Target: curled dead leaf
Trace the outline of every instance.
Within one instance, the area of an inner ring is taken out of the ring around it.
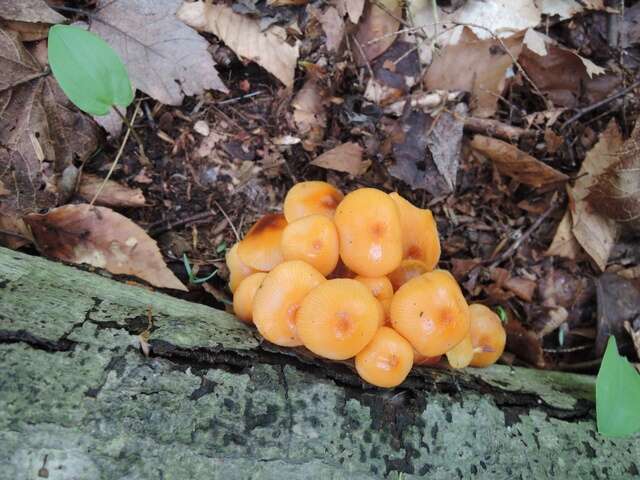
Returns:
[[[95,203],[99,205],[110,207],[141,207],[145,205],[145,198],[142,190],[138,188],[132,189],[112,180],[107,180],[100,194],[96,199]],[[77,193],[81,197],[85,200],[90,202],[93,198],[104,181],[104,179],[98,176],[90,174],[83,174],[81,178]]]
[[[309,78],[294,98],[291,104],[293,108],[293,120],[300,134],[304,139],[303,145],[306,151],[313,151],[323,139],[327,122],[326,110],[325,105],[326,94],[314,78]]]
[[[181,20],[188,25],[198,30],[212,33],[218,37],[232,50],[239,56],[255,62],[273,75],[288,87],[292,87],[299,53],[298,44],[291,46],[286,40],[286,35],[280,27],[271,27],[265,31],[261,29],[259,20],[248,17],[234,12],[231,7],[221,4],[212,5],[201,1],[190,3],[183,3],[176,15]]]
[[[640,124],[636,126],[631,136],[616,152],[611,149],[607,152],[609,164],[605,171],[601,172],[590,189],[586,199],[592,208],[607,218],[615,221],[635,231],[640,231]]]
[[[500,173],[516,180],[521,183],[537,188],[548,185],[566,182],[570,177],[538,160],[514,146],[506,142],[489,137],[479,135],[475,135],[471,143],[472,148],[490,158]]]
[[[47,256],[71,263],[88,264],[105,269],[114,274],[122,274],[136,276],[159,288],[168,288],[186,291],[187,289],[166,266],[155,241],[143,230],[129,219],[105,207],[92,207],[88,204],[68,205],[51,210],[46,214],[30,214],[25,217],[25,222],[31,227],[38,249]]]
[[[368,169],[370,162],[362,160],[363,149],[358,144],[351,142],[347,142],[325,152],[312,161],[311,165],[317,166],[323,168],[348,173],[354,176],[357,176],[363,173]]]

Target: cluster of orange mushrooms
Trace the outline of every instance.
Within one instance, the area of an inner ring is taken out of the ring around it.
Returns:
[[[345,196],[331,184],[319,181],[297,183],[286,195],[283,214],[266,214],[249,231],[243,240],[228,250],[227,259],[235,315],[244,322],[253,323],[266,340],[284,347],[303,346],[319,356],[334,360],[355,359],[356,370],[365,381],[380,387],[392,387],[402,383],[414,365],[436,364],[444,354],[452,368],[483,367],[495,363],[504,350],[506,334],[499,318],[491,309],[479,304],[468,305],[457,282],[449,272],[436,268],[440,255],[440,245],[436,223],[430,210],[417,208],[397,193],[388,194],[373,188],[358,189]]]

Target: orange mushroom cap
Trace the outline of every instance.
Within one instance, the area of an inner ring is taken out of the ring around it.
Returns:
[[[349,193],[338,206],[334,219],[340,238],[340,256],[347,267],[362,276],[373,277],[384,276],[397,268],[402,260],[402,237],[401,226],[397,207],[391,198],[382,191],[370,188],[364,188]]]
[[[474,355],[474,349],[472,343],[470,334],[468,334],[463,338],[464,339],[446,353],[447,359],[451,367],[455,369],[461,369],[467,367],[470,363]]]
[[[325,278],[313,267],[301,261],[288,261],[280,264],[267,274],[256,294],[253,303],[253,321],[261,335],[270,342],[282,346],[298,346],[302,345],[296,329],[297,314],[303,300],[312,289],[325,282]]]
[[[389,316],[390,306],[394,291],[390,280],[386,277],[368,277],[358,276],[354,279],[367,287],[375,298],[379,301],[383,309],[383,321],[386,322]]]
[[[336,267],[339,257],[339,242],[337,230],[331,219],[319,214],[314,214],[296,220],[288,225],[284,230],[281,241],[281,249],[285,260],[299,260],[304,261],[312,266],[325,276],[331,273]]]
[[[253,301],[256,293],[267,274],[264,272],[258,272],[250,275],[241,281],[234,293],[233,300],[233,307],[236,317],[247,323],[252,323],[253,309]]]
[[[371,341],[380,323],[380,311],[375,298],[365,286],[353,279],[333,279],[322,283],[308,293],[302,302],[297,317],[297,332],[304,346],[319,356],[335,360],[343,360],[353,357]]]
[[[257,221],[239,244],[238,249],[238,255],[244,264],[259,271],[269,271],[283,261],[281,249],[281,240],[282,234],[287,224],[285,217],[281,214],[267,214]]]
[[[407,282],[412,279],[430,271],[422,261],[413,259],[406,259],[401,262],[400,266],[388,275],[388,277],[393,287],[394,291],[396,291]]]
[[[256,272],[256,270],[244,264],[238,255],[238,243],[236,243],[227,252],[225,256],[227,265],[229,272],[229,288],[233,294],[241,281],[250,275]]]
[[[436,223],[430,210],[417,208],[397,193],[394,192],[389,195],[397,205],[402,227],[403,253],[403,257],[422,261],[426,266],[429,271],[433,270],[439,261],[441,250],[438,232]]]
[[[405,380],[412,368],[414,357],[413,348],[409,342],[391,328],[382,326],[375,334],[372,340],[355,356],[355,367],[361,378],[375,386],[388,388],[397,386]]]
[[[450,273],[442,270],[436,270],[415,278],[403,285],[395,294],[392,301],[390,314],[392,327],[409,341],[420,354],[427,356],[437,356],[445,353],[462,341],[469,331],[469,308],[457,283]]]
[[[328,183],[321,181],[305,181],[294,185],[286,195],[283,208],[285,217],[289,223],[309,215],[320,214],[332,218],[337,206],[342,200],[344,196],[338,189]]]
[[[470,335],[472,344],[474,348],[474,354],[472,359],[470,365],[474,367],[486,367],[496,362],[500,357],[504,350],[506,342],[506,333],[498,315],[486,306],[479,304],[472,304],[469,306],[470,314]]]

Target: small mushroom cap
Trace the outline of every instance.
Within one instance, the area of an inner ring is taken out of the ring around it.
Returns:
[[[283,261],[281,249],[281,240],[282,234],[287,224],[285,217],[281,214],[267,214],[257,221],[239,244],[238,249],[238,256],[244,264],[256,270],[268,272]]]
[[[474,349],[472,343],[470,334],[467,334],[463,340],[446,353],[447,359],[451,367],[455,369],[461,369],[467,367],[470,363],[474,355]]]
[[[413,259],[404,259],[396,270],[387,275],[393,287],[394,291],[396,291],[403,285],[412,279],[430,271],[422,261]]]
[[[234,293],[233,300],[233,307],[236,317],[247,323],[252,323],[253,307],[253,301],[256,293],[267,274],[264,272],[257,272],[246,277],[238,286]]]
[[[417,208],[397,193],[394,192],[389,195],[397,205],[402,227],[403,251],[403,257],[422,261],[430,272],[436,267],[440,257],[441,250],[438,232],[436,223],[430,210]]]
[[[233,294],[241,281],[250,275],[256,272],[256,270],[243,263],[238,254],[238,243],[236,243],[227,252],[225,256],[227,265],[229,272],[229,288]]]
[[[431,357],[444,354],[462,341],[469,331],[469,308],[457,283],[451,274],[443,270],[436,270],[422,275],[411,280],[405,284],[395,293],[391,305],[391,323],[394,329],[409,341],[420,354]]]
[[[339,242],[337,230],[332,220],[323,215],[315,214],[298,219],[287,225],[282,235],[281,244],[281,249],[285,260],[299,260],[304,261],[312,266],[325,276],[331,273],[336,267],[339,257]]]
[[[253,321],[261,335],[270,342],[282,346],[301,346],[302,342],[298,336],[296,324],[298,311],[303,300],[312,289],[325,282],[325,278],[313,267],[301,261],[288,261],[280,264],[267,274],[263,281],[254,298],[253,307]]]
[[[469,306],[470,314],[470,335],[472,344],[475,352],[471,361],[470,365],[474,367],[486,367],[491,365],[497,361],[503,353],[506,342],[506,333],[501,321],[497,314],[487,307],[480,304],[472,304]]]
[[[365,188],[350,192],[338,206],[334,219],[340,239],[340,257],[348,268],[360,275],[370,277],[377,277],[386,275],[398,267],[402,259],[402,239],[401,226],[397,208],[392,199],[382,191],[370,188]]]
[[[383,314],[384,312],[383,320],[386,322],[389,317],[390,307],[394,291],[390,280],[386,277],[369,277],[357,276],[355,279],[367,287],[375,298],[377,299],[383,308]]]
[[[354,356],[366,346],[373,337],[380,324],[380,311],[376,300],[365,286],[353,279],[333,279],[322,283],[312,290],[303,300],[297,316],[297,328],[299,336],[305,346],[314,353],[322,357],[335,360],[345,360]]]
[[[320,214],[332,218],[336,208],[342,200],[344,196],[338,189],[328,183],[321,181],[308,181],[295,184],[290,190],[285,197],[283,209],[286,218],[289,223],[309,215],[316,214]]]
[[[414,355],[412,346],[408,341],[391,328],[382,326],[376,333],[372,340],[355,356],[355,366],[360,377],[369,383],[379,387],[391,388],[401,384],[407,377],[413,365]]]

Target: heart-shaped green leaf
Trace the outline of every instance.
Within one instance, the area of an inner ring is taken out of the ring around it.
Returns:
[[[78,27],[63,25],[55,25],[49,29],[48,53],[49,61],[54,76],[67,96],[79,109],[94,115],[106,115],[115,104],[126,108],[133,100],[133,91],[125,66],[115,51],[101,38],[90,32]]]
[[[610,336],[596,381],[596,402],[597,424],[598,432],[604,435],[619,437],[632,435],[640,430],[640,375],[630,363],[623,357],[619,355],[615,338]]]

